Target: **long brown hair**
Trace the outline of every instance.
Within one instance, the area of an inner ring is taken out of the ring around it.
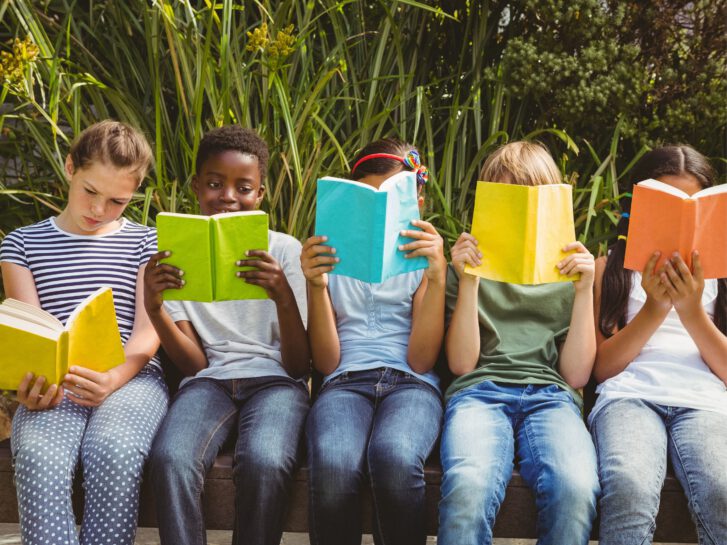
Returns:
[[[693,175],[703,188],[714,186],[715,172],[705,157],[688,145],[672,145],[655,149],[644,155],[638,162],[629,178],[628,193],[632,192],[634,184],[643,180],[668,175]],[[599,329],[605,337],[610,337],[615,329],[622,329],[626,324],[626,308],[632,280],[630,272],[623,268],[626,244],[624,238],[619,238],[610,248],[603,276],[600,309]],[[718,293],[714,314],[714,323],[723,334],[727,334],[727,279],[718,279]],[[631,198],[625,198],[622,203],[623,214],[617,226],[617,234],[623,237],[627,236],[631,203]]]

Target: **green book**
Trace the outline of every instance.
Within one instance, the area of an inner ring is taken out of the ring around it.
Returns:
[[[250,267],[240,267],[236,265],[237,260],[246,259],[245,252],[249,250],[268,250],[268,217],[263,211],[257,211],[223,213],[210,216],[168,213],[157,214],[158,245],[159,251],[171,251],[172,255],[163,261],[184,271],[185,285],[180,289],[171,289],[164,291],[164,300],[180,300],[210,302],[214,301],[268,298],[267,292],[261,287],[249,284],[235,275],[239,271],[250,270]]]

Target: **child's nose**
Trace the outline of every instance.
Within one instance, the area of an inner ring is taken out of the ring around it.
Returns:
[[[222,194],[222,199],[227,202],[232,202],[236,200],[235,195],[235,188],[225,188]]]

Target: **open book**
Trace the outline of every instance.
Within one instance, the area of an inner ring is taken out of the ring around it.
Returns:
[[[97,290],[80,303],[67,320],[66,326],[49,313],[35,306],[12,299],[5,300],[0,307],[0,389],[15,390],[28,371],[46,378],[48,384],[61,383],[70,366],[77,365],[101,372],[107,371],[126,360],[118,328],[111,289],[105,286]]]
[[[355,278],[367,282],[379,283],[393,276],[428,267],[427,258],[420,257],[405,259],[405,252],[398,250],[398,246],[413,241],[400,235],[401,230],[417,230],[410,222],[420,218],[417,197],[416,177],[413,172],[403,171],[384,181],[378,189],[357,181],[328,177],[318,180],[315,234],[328,236],[326,244],[336,249],[336,255],[340,260],[331,273]]]
[[[562,276],[556,266],[567,254],[561,249],[575,240],[571,186],[564,184],[533,186],[487,182],[477,182],[471,234],[476,238],[483,256],[479,267],[465,266],[465,272],[492,280],[518,284],[537,284],[577,280],[578,276]]]
[[[236,276],[236,272],[251,269],[238,267],[236,261],[246,259],[245,252],[249,250],[268,250],[268,217],[263,211],[254,211],[223,213],[210,216],[168,213],[157,214],[158,246],[160,251],[170,250],[173,254],[164,261],[184,271],[183,277],[185,284],[182,288],[165,290],[163,296],[164,300],[183,300],[209,302],[213,301],[269,298],[263,287],[253,285]]]
[[[705,278],[727,278],[727,184],[715,186],[700,191],[691,196],[675,187],[649,178],[634,186],[624,265],[627,269],[642,271],[650,257],[657,251],[662,252],[656,269],[678,251],[688,267],[692,268],[692,251],[698,251]]]

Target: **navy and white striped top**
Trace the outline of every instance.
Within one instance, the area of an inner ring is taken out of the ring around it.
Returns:
[[[122,341],[126,342],[132,332],[135,314],[136,284],[139,267],[148,261],[157,248],[156,230],[124,219],[120,228],[112,232],[99,235],[79,235],[66,232],[57,227],[53,217],[32,225],[20,228],[8,234],[0,245],[0,261],[14,263],[31,270],[42,308],[53,315],[64,324],[77,305],[97,289],[104,286],[111,287]]]

